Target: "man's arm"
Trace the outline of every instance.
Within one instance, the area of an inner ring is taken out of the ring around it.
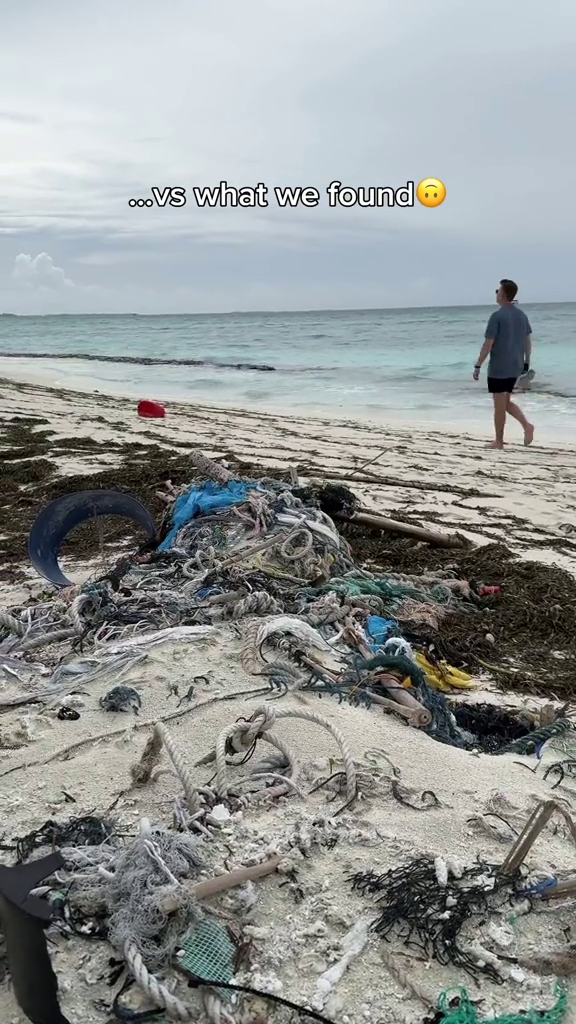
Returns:
[[[480,369],[483,364],[490,354],[494,343],[494,338],[487,338],[483,345],[475,368]]]
[[[473,378],[476,382],[479,380],[481,366],[491,353],[494,342],[494,338],[486,338],[481,350],[479,357],[474,369]]]
[[[497,311],[491,315],[486,328],[485,335],[485,340],[475,367],[473,376],[475,380],[479,379],[480,368],[491,353],[495,340],[498,334],[499,326],[499,315]]]

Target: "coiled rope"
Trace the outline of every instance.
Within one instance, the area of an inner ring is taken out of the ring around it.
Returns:
[[[24,623],[17,619],[6,611],[0,609],[0,625],[16,635],[20,637],[24,637],[27,631],[27,628]]]
[[[228,743],[237,753],[249,751],[260,738],[265,739],[280,750],[293,763],[290,753],[277,737],[272,735],[270,731],[278,720],[292,718],[307,721],[318,725],[328,730],[337,742],[340,749],[346,775],[346,807],[356,799],[357,789],[356,768],[348,745],[342,733],[329,720],[314,712],[298,708],[275,711],[269,707],[261,707],[254,712],[250,719],[238,722],[222,731],[217,739],[216,752],[217,793],[222,800],[228,793],[226,754]],[[288,779],[277,788],[285,794]],[[269,789],[268,795],[282,795]]]
[[[327,729],[339,745],[346,778],[346,807],[350,806],[356,798],[358,790],[356,767],[349,747],[344,736],[329,720],[314,712],[299,708],[276,711],[269,707],[261,707],[247,720],[243,719],[222,730],[217,738],[215,755],[216,767],[215,796],[222,801],[227,798],[232,787],[228,780],[228,768],[226,757],[231,749],[234,753],[245,754],[252,750],[258,740],[262,739],[277,749],[283,756],[287,764],[288,772],[286,776],[271,772],[261,772],[247,777],[245,781],[277,781],[277,785],[243,797],[241,803],[246,804],[264,799],[271,800],[292,791],[301,794],[296,784],[296,762],[290,749],[271,730],[278,720],[292,718],[310,722]],[[159,774],[157,767],[161,745],[165,747],[183,787],[188,807],[192,815],[197,815],[204,810],[204,789],[195,785],[182,755],[165,725],[160,722],[155,725],[154,738],[148,744],[140,763],[133,772],[133,777],[142,783]]]

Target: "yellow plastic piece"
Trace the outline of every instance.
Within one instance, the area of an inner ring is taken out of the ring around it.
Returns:
[[[425,674],[428,684],[434,688],[443,692],[448,692],[454,688],[464,688],[466,689],[474,687],[475,683],[469,675],[449,665],[443,660],[438,666],[432,665],[424,655],[420,653],[415,654],[416,662]]]

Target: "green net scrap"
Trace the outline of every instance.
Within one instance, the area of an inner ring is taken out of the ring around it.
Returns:
[[[466,990],[462,989],[442,993],[439,999],[438,1006],[439,1011],[444,1014],[441,1024],[483,1024],[472,1004]],[[557,1002],[550,1010],[546,1011],[533,1010],[523,1013],[510,1014],[493,1018],[491,1024],[563,1024],[567,1011],[567,997],[565,989],[560,986],[556,987]],[[458,1007],[454,1008],[450,1005],[456,998],[460,1001]]]

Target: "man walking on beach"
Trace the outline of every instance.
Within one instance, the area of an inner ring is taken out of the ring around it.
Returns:
[[[509,279],[502,279],[496,293],[496,300],[500,308],[490,316],[485,334],[485,341],[473,374],[473,380],[478,381],[482,364],[490,356],[488,368],[488,390],[493,395],[494,407],[495,439],[488,447],[503,450],[506,415],[510,415],[520,423],[524,431],[524,445],[531,445],[534,435],[534,426],[528,421],[519,407],[512,400],[512,393],[520,375],[529,369],[531,352],[531,327],[526,315],[516,304],[515,299],[518,289],[517,285]]]

